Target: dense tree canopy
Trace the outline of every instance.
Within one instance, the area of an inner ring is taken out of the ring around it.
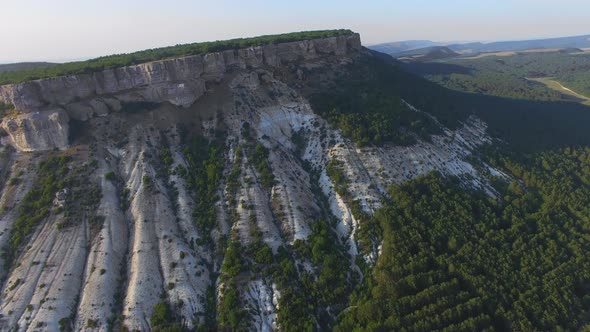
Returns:
[[[590,224],[590,148],[543,153],[530,160],[517,162],[507,158],[491,158],[491,162],[507,170],[515,177],[513,183],[496,186],[502,197],[498,200],[461,187],[459,182],[432,174],[390,189],[392,201],[374,215],[383,235],[383,252],[364,284],[353,296],[351,306],[342,315],[338,330],[399,330],[428,331],[436,329],[451,331],[492,330],[579,330],[588,320],[587,313],[590,308],[590,260],[587,255]]]
[[[306,85],[310,87],[309,97],[314,110],[326,118],[334,126],[342,130],[343,134],[360,145],[389,143],[410,144],[417,138],[428,139],[430,134],[440,133],[441,129],[427,114],[433,115],[439,123],[450,129],[458,128],[472,114],[486,122],[489,134],[509,144],[510,148],[522,152],[534,152],[571,145],[590,145],[590,132],[586,129],[590,120],[590,107],[576,102],[536,100],[472,93],[450,89],[420,77],[416,73],[425,74],[414,69],[414,73],[409,73],[406,66],[385,55],[373,53],[359,58],[338,72],[335,79],[327,82],[322,78],[330,74],[320,69],[308,73]],[[427,70],[440,72],[451,71],[465,72],[465,68],[457,65],[437,64],[433,70],[431,62],[417,66],[425,66]],[[415,107],[419,112],[407,106],[402,100]]]
[[[582,94],[590,95],[590,53],[570,52],[563,52],[538,52],[523,53],[507,56],[487,56],[476,58],[461,58],[448,60],[440,63],[422,63],[408,64],[407,68],[424,76],[450,89],[467,92],[522,99],[550,101],[564,100],[562,93],[551,89],[542,84],[528,78],[551,77]]]
[[[429,135],[441,131],[429,116],[423,113],[414,111],[403,102],[399,88],[402,83],[400,77],[401,71],[396,67],[379,60],[367,57],[360,59],[337,77],[333,85],[323,86],[318,87],[318,92],[313,94],[310,99],[315,111],[326,118],[332,124],[340,129],[344,135],[352,139],[359,145],[393,143],[405,145],[414,143],[417,135],[427,140]],[[405,83],[419,87],[421,81],[416,76],[413,80]]]

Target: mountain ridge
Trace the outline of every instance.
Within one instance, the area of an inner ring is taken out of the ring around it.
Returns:
[[[0,72],[14,71],[18,71],[30,69],[40,68],[53,66],[58,65],[58,63],[46,62],[19,62],[15,63],[12,63],[0,64]]]
[[[109,55],[87,60],[63,63],[47,68],[36,68],[12,72],[0,72],[0,85],[20,83],[37,79],[79,74],[90,74],[107,69],[115,69],[127,66],[147,63],[155,61],[181,57],[233,50],[259,46],[326,38],[330,37],[347,36],[354,34],[351,30],[342,29],[338,30],[324,30],[306,31],[273,35],[265,35],[256,37],[231,39],[223,41],[201,42],[149,49],[128,53]]]
[[[447,90],[405,70],[407,65],[385,54],[363,48],[358,33],[324,38],[250,47],[1,86],[0,173],[0,231],[1,330],[109,331],[113,330],[170,331],[228,330],[283,331],[422,328],[480,330],[517,326],[546,329],[553,323],[570,330],[585,323],[585,278],[577,263],[588,264],[582,245],[585,235],[577,225],[587,214],[587,196],[583,174],[588,153],[571,146],[590,143],[587,127],[590,114],[582,105],[532,103]],[[513,267],[514,242],[528,263],[506,275],[506,267]],[[565,294],[569,299],[548,316],[545,309]],[[533,172],[526,169],[527,159],[542,149]],[[555,168],[564,175],[561,181],[552,181]],[[551,185],[547,195],[537,187],[545,182]],[[560,232],[565,215],[571,230]],[[527,245],[537,243],[541,234],[548,247]],[[573,250],[556,251],[555,238],[561,247]],[[562,204],[575,198],[573,208]],[[567,159],[556,158],[562,149]],[[549,211],[542,220],[533,217]],[[561,199],[563,191],[575,193]]]
[[[369,48],[389,54],[395,57],[423,54],[428,51],[430,47],[441,46],[445,46],[454,51],[464,54],[473,54],[491,52],[518,51],[522,51],[530,49],[555,48],[586,48],[590,47],[590,35],[578,35],[580,36],[557,37],[549,38],[529,39],[510,41],[476,42],[458,43],[443,43],[426,41],[431,44],[426,47],[414,47],[406,49],[387,49],[387,45],[392,44],[399,43],[403,44],[403,41],[399,42],[380,44],[369,46]]]

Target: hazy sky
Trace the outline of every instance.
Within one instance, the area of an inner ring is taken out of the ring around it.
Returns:
[[[478,40],[504,40],[590,34],[590,0],[584,0],[375,0],[298,0],[294,1],[276,0],[213,0],[207,1],[191,0],[0,0],[1,17],[0,22],[0,63],[38,60],[63,61],[184,43],[296,31],[335,28],[349,28],[360,33],[364,44],[411,39],[427,39],[439,41]]]

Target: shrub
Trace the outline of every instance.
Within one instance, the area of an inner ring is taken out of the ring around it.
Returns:
[[[59,330],[62,332],[67,332],[72,331],[71,323],[70,318],[66,317],[62,318],[58,321],[59,326]]]
[[[110,171],[105,174],[105,179],[112,182],[116,182],[117,180],[117,178],[114,172]]]
[[[272,262],[273,257],[272,250],[267,244],[265,244],[260,247],[254,258],[257,264],[271,264]]]
[[[150,323],[152,328],[165,325],[172,321],[174,317],[167,303],[163,301],[156,304],[154,308],[153,312],[150,318]]]
[[[98,323],[97,320],[88,319],[87,322],[86,326],[89,328],[96,328],[98,327]]]
[[[152,190],[154,185],[152,180],[148,175],[144,175],[142,178],[142,181],[144,185],[145,185],[147,190]]]
[[[246,267],[246,263],[242,257],[242,249],[240,243],[236,241],[231,241],[228,246],[223,264],[221,270],[229,279],[233,278],[243,271]]]
[[[335,159],[331,159],[326,165],[326,172],[328,176],[331,180],[337,193],[344,198],[348,198],[348,180],[346,176],[342,170],[343,166],[343,162]]]
[[[219,323],[221,327],[221,330],[242,330],[241,326],[244,322],[247,315],[247,311],[243,309],[240,299],[239,293],[234,282],[230,282],[226,287],[219,303]]]
[[[0,101],[0,118],[10,114],[10,112],[14,110],[14,106],[11,104],[5,103]]]
[[[269,155],[269,151],[262,144],[258,143],[254,148],[254,152],[252,156],[252,162],[255,166],[260,176],[260,181],[263,187],[268,188],[272,187],[274,183],[274,175],[270,167],[268,159]]]

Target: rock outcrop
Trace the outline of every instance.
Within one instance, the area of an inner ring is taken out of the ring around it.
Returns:
[[[318,278],[323,268],[304,250],[319,223],[325,223],[333,236],[321,239],[337,242],[348,280],[362,279],[357,257],[372,265],[379,254],[379,243],[357,242],[358,230],[367,225],[353,214],[352,202],[357,201],[365,213],[373,214],[387,195],[386,188],[434,170],[463,178],[466,185],[482,187],[494,194],[480,168],[467,161],[475,147],[489,142],[485,123],[471,117],[457,128],[404,147],[389,144],[359,148],[313,110],[302,88],[305,69],[316,68],[325,75],[343,70],[358,56],[364,56],[357,35],[258,47],[155,62],[92,74],[35,81],[0,88],[1,98],[15,105],[21,114],[3,119],[2,126],[17,151],[0,149],[0,172],[14,183],[0,187],[0,247],[8,248],[22,213],[21,206],[28,192],[49,179],[40,179],[37,164],[57,155],[58,170],[67,172],[68,194],[52,189],[47,195],[64,197],[30,222],[30,231],[22,236],[22,244],[13,248],[10,256],[0,256],[0,276],[3,296],[0,300],[0,331],[67,330],[84,331],[135,330],[148,331],[154,328],[153,312],[165,302],[176,322],[189,329],[231,329],[220,317],[229,310],[244,308],[249,314],[240,319],[240,329],[263,331],[280,330],[293,290],[286,286],[282,270],[291,270],[289,278]],[[327,173],[328,164],[337,160],[348,186],[348,198],[339,194]],[[342,307],[326,304],[314,326],[320,326],[320,320],[335,320]],[[150,101],[158,104],[131,112],[120,111],[125,102]],[[239,245],[241,265],[228,258],[229,244]],[[83,127],[72,142],[68,142],[68,123]]]
[[[302,60],[312,60],[320,57],[333,55],[340,56],[359,51],[361,47],[359,34],[353,35],[267,45],[157,61],[93,73],[36,80],[23,83],[0,86],[0,101],[14,105],[17,110],[27,113],[58,106],[63,107],[80,100],[88,100],[87,106],[99,111],[102,105],[91,105],[90,100],[97,97],[107,95],[120,95],[119,100],[141,100],[157,102],[167,101],[177,106],[189,106],[206,91],[206,82],[217,81],[227,72],[232,69],[258,68],[264,66],[279,67],[291,62]]]
[[[10,143],[21,151],[38,151],[56,149],[65,149],[68,145],[69,123],[69,116],[64,110],[59,109],[27,113],[4,119],[0,126],[8,133]]]
[[[11,137],[15,147],[22,151],[35,151],[67,147],[67,128],[68,116],[76,120],[85,121],[94,116],[102,116],[121,109],[121,103],[130,102],[168,102],[177,106],[188,107],[207,92],[207,84],[220,81],[226,73],[241,69],[252,69],[264,67],[280,67],[292,62],[312,60],[328,56],[341,56],[358,52],[361,47],[359,34],[267,45],[151,62],[137,65],[101,71],[96,73],[67,76],[36,80],[23,83],[0,86],[0,102],[11,104],[24,115],[6,120],[4,126]],[[246,84],[256,84],[247,80]]]

